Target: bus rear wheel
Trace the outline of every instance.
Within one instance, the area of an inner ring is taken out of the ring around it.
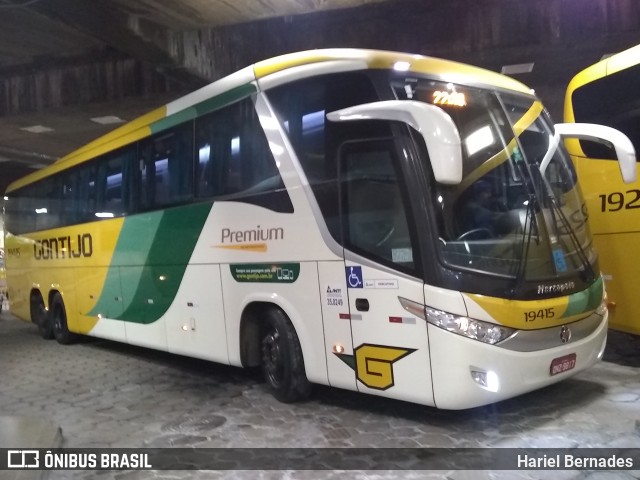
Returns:
[[[30,313],[32,322],[37,326],[40,334],[43,339],[53,339],[54,337],[52,325],[48,314],[46,310],[42,296],[38,293],[32,293],[30,301]]]
[[[78,336],[68,330],[66,312],[63,300],[59,293],[55,293],[52,300],[50,310],[50,322],[52,326],[54,336],[58,343],[65,345],[73,343],[77,340]]]
[[[301,348],[296,332],[286,315],[280,309],[269,309],[264,316],[265,327],[261,342],[262,368],[265,380],[273,396],[278,400],[285,403],[289,403],[305,399],[310,395],[311,386],[306,376]]]

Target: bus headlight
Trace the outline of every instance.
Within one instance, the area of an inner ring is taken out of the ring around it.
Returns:
[[[427,321],[432,324],[438,327],[451,332],[476,340],[493,345],[498,343],[506,339],[517,331],[514,329],[495,324],[466,317],[456,315],[432,308],[426,307]]]

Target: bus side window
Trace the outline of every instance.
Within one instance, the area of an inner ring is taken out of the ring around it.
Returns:
[[[119,216],[123,213],[122,190],[122,164],[121,159],[117,158],[101,162],[98,168],[98,180],[99,184],[98,195],[98,215],[104,217],[115,216]]]
[[[6,214],[5,219],[6,223],[5,227],[6,231],[16,235],[33,231],[35,230],[36,213],[34,209],[35,201],[34,197],[35,193],[35,187],[33,184],[17,191],[10,197],[9,201],[5,202]]]
[[[139,182],[139,202],[141,211],[183,203],[190,200],[193,196],[192,190],[193,174],[193,126],[192,121],[174,128],[164,131],[150,138],[140,142],[140,158],[137,166]]]
[[[637,99],[637,93],[640,88],[640,64],[636,64],[581,86],[574,91],[571,98],[575,122],[603,124],[615,128],[627,135],[634,145],[636,152],[640,152],[640,104]],[[607,145],[583,139],[580,144],[585,155],[590,158],[605,160],[617,160],[614,150]]]
[[[97,172],[95,176],[96,187],[94,188],[90,176],[88,185],[83,186],[83,194],[87,194],[88,210],[85,214],[91,216],[91,209],[92,197],[95,192],[95,216],[99,218],[108,218],[121,216],[131,212],[130,202],[131,196],[132,167],[135,157],[135,145],[130,145],[114,153],[101,158],[97,164]]]
[[[340,150],[343,229],[345,247],[372,259],[411,271],[415,269],[413,244],[410,233],[406,199],[401,192],[407,190],[401,187],[397,171],[393,140],[369,140],[347,141]]]
[[[77,223],[78,217],[78,198],[77,200],[79,177],[77,174],[77,169],[72,169],[62,172],[61,176],[62,192],[62,212],[61,225],[68,225]]]
[[[253,102],[249,97],[216,111],[196,120],[196,129],[195,133],[197,158],[196,166],[197,196],[201,198],[216,197],[258,205],[278,212],[289,213],[293,212],[293,207],[257,116]]]
[[[58,176],[52,176],[36,184],[35,189],[35,206],[34,210],[36,214],[35,230],[43,230],[53,228],[60,226],[62,217],[61,213],[62,179]]]
[[[78,218],[78,222],[88,222],[96,219],[95,215],[96,211],[96,166],[95,162],[93,162],[80,168],[78,172],[79,179],[78,184],[77,200]]]
[[[349,125],[332,123],[326,120],[326,113],[351,106],[376,101],[380,99],[370,78],[360,73],[341,73],[306,79],[272,89],[267,92],[269,100],[275,109],[283,128],[291,141],[329,232],[337,242],[342,243],[338,199],[337,148],[346,139],[389,135],[389,128],[381,122],[355,122]]]

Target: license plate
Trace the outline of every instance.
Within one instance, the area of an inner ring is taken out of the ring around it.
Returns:
[[[553,359],[550,366],[550,376],[562,373],[570,370],[574,368],[576,364],[576,354],[572,353],[558,358]]]

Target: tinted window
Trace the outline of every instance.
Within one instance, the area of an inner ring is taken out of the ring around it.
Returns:
[[[408,189],[401,187],[398,163],[394,151],[394,144],[392,140],[347,142],[341,150],[341,158],[343,167],[341,196],[343,205],[343,229],[345,246],[356,252],[381,262],[410,271],[414,270],[414,250],[410,233],[407,208],[408,200],[402,196]]]
[[[140,190],[139,204],[141,211],[185,202],[190,200],[193,196],[193,127],[191,122],[176,128],[162,132],[150,138],[140,142],[140,162],[139,166]]]
[[[293,212],[293,207],[287,193],[251,100],[247,99],[199,118],[196,122],[196,172],[198,197],[222,197],[253,204],[281,212]]]
[[[633,143],[636,151],[640,151],[640,100],[638,100],[637,93],[640,89],[640,65],[634,66],[585,85],[575,90],[572,95],[575,122],[603,124],[618,129],[627,135]],[[616,159],[613,149],[599,143],[581,140],[580,142],[584,152],[588,157],[602,159]]]
[[[95,194],[96,198],[95,217],[102,218],[109,218],[121,216],[131,211],[131,184],[133,173],[133,167],[136,149],[132,146],[103,157],[97,164],[95,171],[96,180]],[[93,193],[91,181],[89,181],[88,192]]]
[[[342,142],[355,139],[389,135],[389,127],[382,122],[353,122],[338,124],[326,121],[326,113],[358,104],[373,102],[379,100],[378,96],[370,79],[366,75],[349,73],[312,78],[281,86],[268,92],[268,96],[295,150],[330,232],[337,241],[341,242],[340,231],[337,176],[337,151]]]
[[[54,228],[125,215],[134,209],[134,189],[132,185],[134,174],[136,145],[134,144],[87,163],[61,172],[9,194],[9,200],[6,204],[7,214],[7,231],[16,234]]]
[[[34,186],[30,185],[17,192],[8,195],[9,200],[5,200],[5,230],[11,234],[19,234],[35,230],[35,213],[33,209]]]
[[[109,218],[191,202],[196,195],[201,198],[219,197],[258,205],[282,212],[293,212],[293,208],[251,100],[248,98],[197,119],[163,131],[155,135],[44,179],[13,192],[6,204],[7,231],[17,234]],[[194,146],[194,134],[198,142]]]
[[[75,184],[73,217],[69,218],[68,224],[89,222],[90,221],[96,220],[96,191],[97,193],[96,179],[97,163],[93,162],[74,169]]]

